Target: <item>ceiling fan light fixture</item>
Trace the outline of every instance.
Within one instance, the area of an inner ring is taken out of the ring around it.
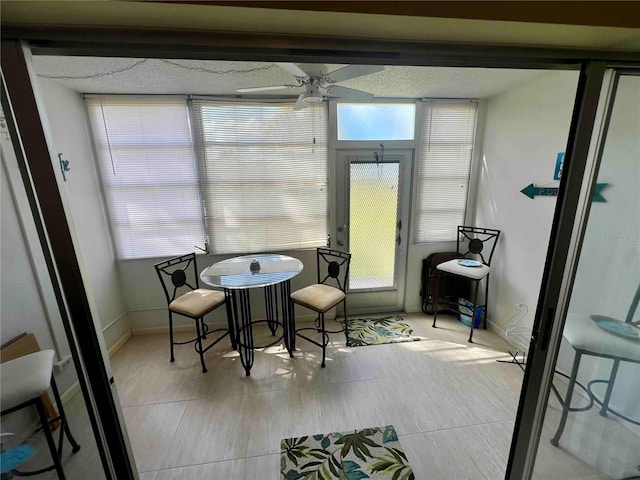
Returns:
[[[303,102],[309,104],[315,104],[323,102],[323,98],[319,91],[319,87],[316,85],[308,85],[302,99]]]

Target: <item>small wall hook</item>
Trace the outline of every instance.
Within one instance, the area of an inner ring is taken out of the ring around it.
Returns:
[[[58,156],[63,179],[66,183],[67,179],[65,173],[70,171],[69,161],[67,160],[63,160],[62,157],[62,153],[59,153]]]

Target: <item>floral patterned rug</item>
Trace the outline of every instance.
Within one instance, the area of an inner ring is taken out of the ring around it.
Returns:
[[[415,480],[414,474],[400,445],[394,427],[390,425],[383,427],[375,427],[339,433],[322,434],[285,439],[281,443],[281,478],[285,480],[328,480],[332,479],[347,480],[376,479]]]
[[[347,346],[360,346],[413,341],[421,340],[421,338],[412,336],[412,330],[410,326],[402,321],[402,317],[398,316],[388,316],[379,318],[352,318],[348,319],[348,331]]]

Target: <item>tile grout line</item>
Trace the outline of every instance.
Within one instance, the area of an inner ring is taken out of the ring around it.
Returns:
[[[474,424],[462,426],[445,428],[438,429],[418,432],[407,434],[398,434],[399,437],[408,437],[418,435],[422,435],[435,433],[440,432],[456,430],[494,425],[510,423],[514,423],[515,419],[513,420],[501,420],[497,421]]]

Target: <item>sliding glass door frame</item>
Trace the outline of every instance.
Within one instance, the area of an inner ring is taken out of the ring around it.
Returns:
[[[553,225],[552,242],[548,252],[529,353],[511,449],[506,478],[512,480],[532,477],[545,416],[573,287],[594,193],[619,79],[623,71],[619,69],[605,69],[606,65],[602,62],[594,62],[586,65],[578,88],[585,91],[581,96],[590,103],[575,106],[566,156],[572,155],[573,160],[569,169],[563,171],[560,189],[564,196],[558,199]],[[632,73],[640,75],[640,67]]]
[[[576,265],[576,256],[579,251],[585,227],[582,220],[591,203],[584,200],[585,188],[594,189],[595,181],[588,162],[595,157],[589,154],[595,128],[597,124],[601,90],[605,79],[606,64],[602,62],[590,62],[583,65],[580,75],[565,157],[565,163],[561,179],[545,266],[537,306],[519,406],[514,430],[506,476],[509,480],[513,480],[531,477],[558,353]]]
[[[570,288],[571,270],[565,259],[579,245],[581,226],[573,222],[579,211],[582,191],[586,182],[593,189],[593,177],[585,178],[601,89],[607,66],[640,67],[640,53],[532,47],[445,44],[287,35],[216,32],[173,31],[172,42],[166,43],[166,31],[136,28],[62,26],[34,28],[10,26],[3,29],[2,70],[7,92],[2,101],[15,112],[17,130],[25,147],[25,163],[33,172],[34,195],[42,210],[43,227],[48,234],[64,297],[71,310],[68,328],[77,334],[78,356],[91,374],[88,379],[107,450],[105,461],[120,479],[136,478],[135,468],[118,418],[116,401],[111,395],[109,379],[102,357],[64,210],[54,177],[45,135],[40,122],[29,76],[23,66],[22,41],[34,54],[120,57],[336,63],[431,66],[567,69],[580,68],[580,78],[544,272],[534,323],[531,346],[507,470],[507,479],[530,478],[543,414],[550,383],[548,371],[558,353],[563,311]]]

